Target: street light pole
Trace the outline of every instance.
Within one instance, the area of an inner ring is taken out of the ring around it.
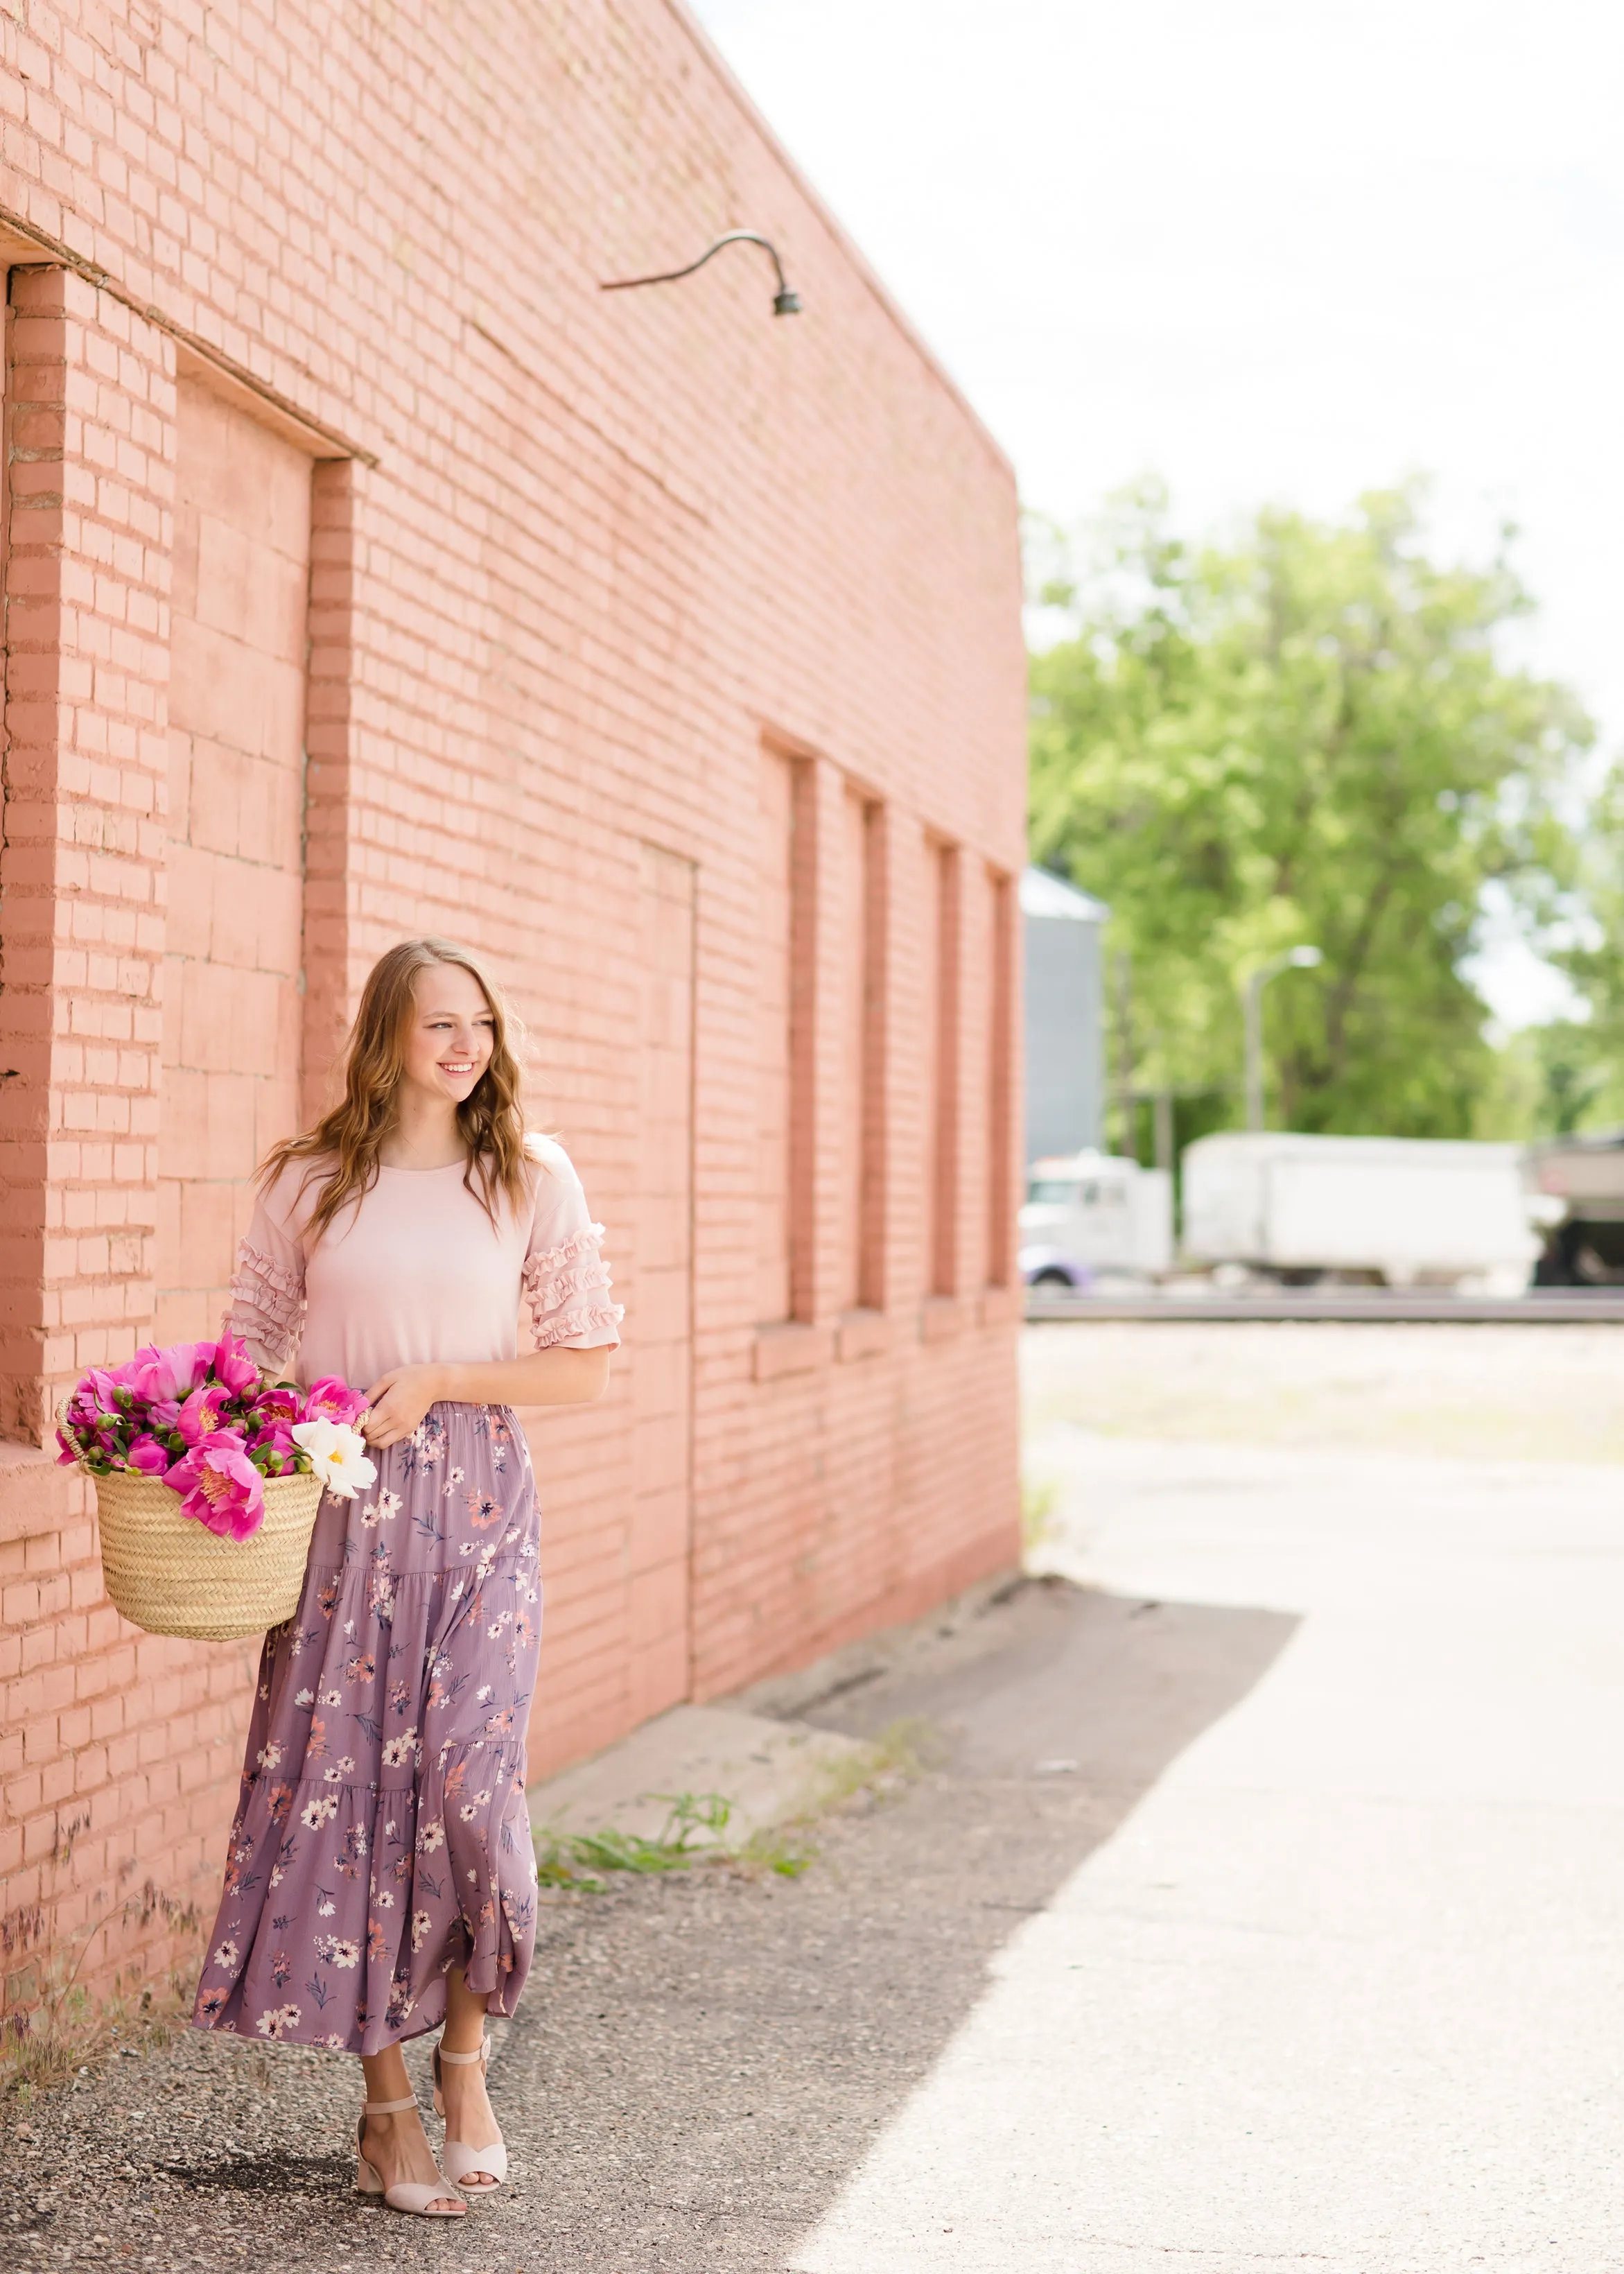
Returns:
[[[1254,969],[1246,981],[1244,1000],[1244,1077],[1246,1126],[1249,1131],[1261,1131],[1265,1128],[1262,1003],[1263,990],[1268,983],[1287,969],[1314,968],[1322,962],[1322,952],[1317,945],[1300,945],[1278,955]]]

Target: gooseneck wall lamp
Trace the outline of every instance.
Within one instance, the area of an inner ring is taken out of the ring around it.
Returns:
[[[599,284],[602,291],[620,291],[680,281],[694,274],[723,248],[737,242],[760,245],[772,260],[778,288],[772,302],[775,317],[801,313],[800,296],[789,287],[778,252],[768,239],[756,232],[741,230],[731,231],[719,237],[696,260],[676,270]]]

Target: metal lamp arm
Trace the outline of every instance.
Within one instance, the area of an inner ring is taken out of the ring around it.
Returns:
[[[781,259],[771,242],[756,231],[740,230],[728,232],[718,239],[693,262],[675,270],[633,278],[602,282],[598,288],[604,291],[617,291],[680,281],[694,274],[722,249],[733,243],[748,243],[761,246],[768,254],[774,267],[778,288],[774,299],[774,313],[781,315],[801,312],[799,296],[788,286]]]

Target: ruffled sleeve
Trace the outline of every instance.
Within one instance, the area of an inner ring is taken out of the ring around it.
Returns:
[[[259,1195],[248,1232],[239,1245],[224,1324],[243,1339],[254,1359],[269,1373],[280,1375],[288,1372],[299,1342],[305,1313],[305,1272],[304,1254],[292,1221],[291,1200],[299,1179],[286,1170],[268,1189]]]
[[[560,1346],[584,1349],[617,1346],[623,1307],[610,1299],[612,1278],[599,1250],[604,1228],[592,1221],[579,1177],[561,1148],[550,1140],[533,1137],[528,1142],[537,1166],[535,1206],[528,1250],[523,1268],[523,1284],[533,1321],[533,1343],[537,1351]]]

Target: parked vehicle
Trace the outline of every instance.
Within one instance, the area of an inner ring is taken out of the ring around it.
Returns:
[[[1197,1140],[1183,1155],[1184,1248],[1188,1261],[1244,1267],[1289,1284],[1311,1284],[1326,1278],[1398,1286],[1473,1281],[1488,1291],[1515,1293],[1525,1287],[1541,1245],[1530,1226],[1518,1147],[1510,1144],[1228,1132]]]
[[[1624,1283],[1624,1131],[1555,1140],[1530,1148],[1523,1162],[1530,1209],[1545,1235],[1544,1249],[1534,1273],[1538,1285],[1611,1285]]]
[[[1154,1277],[1170,1269],[1173,1246],[1171,1178],[1166,1171],[1142,1168],[1132,1159],[1088,1150],[1037,1160],[1030,1169],[1027,1201],[1020,1211],[1019,1268],[1027,1285],[1086,1290],[1100,1276]]]

